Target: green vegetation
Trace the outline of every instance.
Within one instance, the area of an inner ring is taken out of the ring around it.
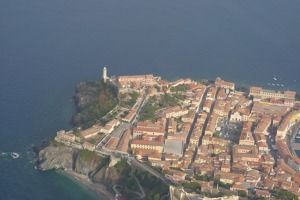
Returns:
[[[156,199],[166,194],[167,194],[169,189],[167,185],[162,182],[161,180],[147,172],[142,170],[139,168],[137,168],[134,172],[135,175],[138,179],[143,188],[149,192],[148,199]]]
[[[97,157],[99,156],[94,152],[90,151],[89,151],[85,149],[83,151],[82,149],[79,153],[79,156],[85,161],[90,161],[96,158]]]
[[[88,141],[88,142],[95,145],[99,144],[99,143],[105,136],[105,134],[103,133],[98,133],[97,135],[86,140]]]
[[[286,200],[298,200],[298,196],[288,191],[282,189],[282,190],[277,191],[274,196],[275,196],[275,199]]]
[[[207,86],[214,84],[214,81],[212,80],[208,80],[204,79],[204,80],[197,81],[200,83]]]
[[[52,145],[55,147],[65,146],[64,145],[63,143],[60,143],[53,139],[54,140],[51,140]]]
[[[159,173],[163,172],[162,171],[162,168],[161,168],[157,166],[154,166],[150,163],[152,162],[146,161],[148,162],[143,163],[149,166],[151,168]]]
[[[190,89],[189,85],[185,84],[181,84],[175,87],[173,87],[171,88],[171,92],[182,92],[186,91]]]
[[[157,109],[158,109],[156,105],[151,104],[148,102],[142,110],[140,114],[140,121],[144,121],[148,120],[154,122],[156,121],[156,113]]]
[[[179,171],[184,171],[180,168],[176,167],[168,167],[171,169]]]
[[[207,174],[203,175],[200,175],[196,174],[195,176],[194,174],[194,178],[197,180],[204,181],[209,182],[207,181],[212,181],[213,179],[213,178],[208,176]]]
[[[129,172],[130,172],[131,168],[127,162],[127,159],[126,158],[122,158],[114,167],[116,168],[117,172],[118,172],[125,175],[126,176],[128,176]]]
[[[134,106],[136,102],[138,97],[140,96],[138,92],[134,91],[132,93],[128,94],[130,96],[129,100],[126,99],[127,95],[125,94],[121,94],[120,97],[120,106],[123,107],[130,109]]]
[[[168,174],[170,174],[170,171],[166,169],[163,169],[162,172],[163,175]]]
[[[226,189],[230,189],[231,186],[232,188],[232,184],[226,183],[224,183],[219,180],[215,180],[214,183],[215,186],[219,185],[218,186]]]
[[[156,120],[156,113],[159,109],[171,107],[176,106],[180,104],[180,100],[184,100],[185,96],[180,94],[166,94],[168,93],[158,96],[153,96],[149,98],[149,100],[142,110],[140,114],[140,121],[151,120],[149,121],[155,122]]]
[[[74,127],[72,130],[75,135],[78,136],[79,136],[80,132],[80,129],[78,127]]]
[[[154,86],[155,89],[156,87],[157,91],[160,91],[160,87],[156,84]]]
[[[220,133],[220,131],[217,131],[213,133],[213,137],[221,138]]]
[[[176,106],[180,104],[180,100],[184,100],[185,96],[180,94],[171,94],[165,93],[165,94],[158,96],[149,99],[149,102],[157,104],[159,108],[163,108]],[[150,101],[151,100],[153,101]]]
[[[246,197],[247,196],[247,192],[243,190],[239,190],[238,192],[238,196],[242,197]]]
[[[183,186],[185,191],[189,193],[195,192],[196,193],[201,194],[201,187],[199,183],[195,182],[186,182],[182,183],[182,185]]]
[[[178,117],[180,118],[174,118],[174,121],[178,123],[183,123],[182,118],[183,117]]]
[[[225,196],[225,194],[221,192],[217,193],[213,193],[205,192],[203,194],[207,197],[212,198],[216,198]]]
[[[77,86],[75,100],[77,107],[78,113],[73,117],[72,122],[74,126],[79,126],[85,129],[90,127],[95,124],[101,122],[100,119],[104,116],[110,111],[117,105],[117,90],[116,88],[102,81],[100,82],[86,82],[82,83]]]

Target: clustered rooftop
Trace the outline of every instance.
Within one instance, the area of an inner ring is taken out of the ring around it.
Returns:
[[[254,188],[256,196],[269,197],[273,188],[282,188],[300,196],[300,160],[288,146],[286,139],[292,126],[296,124],[300,118],[299,102],[295,100],[296,92],[290,91],[281,92],[268,90],[258,87],[250,87],[249,94],[235,90],[235,84],[224,80],[218,77],[213,84],[205,84],[188,79],[182,79],[172,82],[168,82],[152,75],[122,76],[108,78],[105,70],[105,77],[107,81],[118,86],[120,95],[124,95],[127,102],[130,98],[125,96],[137,91],[139,95],[132,107],[124,107],[120,109],[125,115],[120,114],[104,126],[96,125],[89,129],[81,131],[78,135],[72,132],[58,131],[56,140],[78,148],[84,148],[92,151],[109,153],[116,152],[126,155],[133,154],[140,162],[149,161],[152,165],[164,169],[168,178],[175,183],[190,181],[199,182],[202,191],[220,191],[215,185],[198,178],[206,176],[213,180],[217,180],[230,186],[228,193],[235,194],[242,189],[247,193]],[[160,107],[155,110],[155,118],[140,120],[143,115],[143,110],[147,104]],[[176,102],[176,105],[166,106],[160,100],[166,95],[182,97]],[[98,144],[93,144],[88,139],[103,134],[103,138]],[[273,151],[278,150],[279,157],[274,157]],[[274,168],[275,160],[277,160],[277,166]]]

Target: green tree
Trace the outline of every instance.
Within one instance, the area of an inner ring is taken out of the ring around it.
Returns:
[[[160,198],[160,194],[158,193],[156,193],[153,198],[153,200],[159,200]]]
[[[298,196],[288,191],[282,189],[282,190],[277,191],[275,195],[274,195],[276,199],[285,200],[298,200]]]
[[[182,187],[183,186],[185,191],[189,193],[195,192],[200,190],[201,192],[201,187],[199,183],[195,182],[184,182],[186,183],[182,183]]]
[[[247,192],[243,190],[239,190],[238,192],[238,196],[242,197],[246,197],[247,196]]]

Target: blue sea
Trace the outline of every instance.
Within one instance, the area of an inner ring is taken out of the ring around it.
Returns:
[[[196,0],[187,1],[177,0],[154,0],[150,1],[132,0],[125,1],[114,0],[0,0],[0,152],[19,152],[22,158],[16,159],[0,154],[0,199],[11,200],[24,200],[39,199],[43,200],[88,199],[103,199],[75,180],[55,171],[41,172],[34,170],[33,155],[29,150],[32,144],[40,144],[44,140],[55,136],[56,132],[61,129],[70,129],[69,121],[75,110],[72,97],[75,93],[75,86],[82,81],[101,79],[103,65],[107,66],[109,76],[116,75],[153,73],[169,80],[184,77],[190,77],[194,79],[214,79],[218,76],[245,86],[254,85],[279,89],[287,89],[300,91],[300,25],[300,0],[248,0],[244,1]],[[283,86],[273,86],[266,83],[285,85]]]

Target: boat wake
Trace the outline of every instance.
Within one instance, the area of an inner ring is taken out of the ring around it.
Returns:
[[[20,154],[19,154],[15,152],[11,152],[11,157],[14,159],[16,159],[20,157]]]

